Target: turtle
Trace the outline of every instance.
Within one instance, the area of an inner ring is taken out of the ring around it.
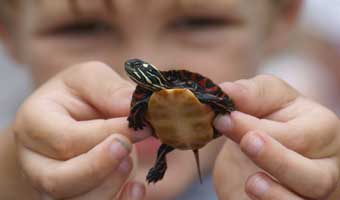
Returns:
[[[216,84],[211,80],[198,73],[191,72],[186,70],[175,70],[161,71],[151,64],[145,61],[138,59],[130,59],[125,62],[125,70],[129,78],[137,84],[136,88],[132,96],[130,112],[128,119],[128,126],[136,131],[142,129],[148,124],[152,127],[153,136],[159,139],[162,143],[158,150],[155,164],[149,171],[146,178],[148,183],[156,183],[163,178],[167,169],[166,155],[175,149],[184,150],[191,150],[194,152],[199,178],[202,183],[198,150],[203,147],[212,140],[217,138],[221,135],[213,126],[213,119],[219,114],[229,114],[235,110],[235,105],[231,98]]]

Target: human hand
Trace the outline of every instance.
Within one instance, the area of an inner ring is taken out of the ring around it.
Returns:
[[[129,155],[132,148],[131,142],[137,142],[149,136],[150,132],[147,128],[137,132],[128,128],[126,117],[129,110],[130,99],[133,89],[132,85],[125,81],[109,67],[101,63],[92,62],[72,67],[62,72],[38,89],[23,105],[17,115],[13,129],[16,137],[18,150],[18,159],[25,175],[33,185],[45,198],[60,199],[111,199],[115,198],[126,182],[133,167],[132,159]],[[130,191],[140,191],[133,193],[140,196],[134,199],[143,199],[145,186],[130,183],[124,188],[121,199],[133,199],[127,196]]]
[[[219,131],[240,145],[241,149],[253,163],[263,170],[263,172],[255,172],[243,183],[249,198],[256,200],[274,200],[312,199],[317,200],[328,199],[339,182],[339,172],[340,168],[339,161],[340,150],[339,127],[339,121],[335,114],[324,107],[304,97],[284,82],[272,76],[262,75],[249,80],[243,80],[232,83],[221,84],[223,89],[235,102],[238,110],[229,116],[221,116],[216,119],[215,126]],[[226,182],[235,181],[224,178],[233,172],[226,168],[227,162],[222,155],[218,157],[214,174],[215,182],[220,199],[230,199],[224,188]],[[250,163],[248,172],[254,171],[254,167]],[[221,155],[225,154],[222,150]],[[247,163],[246,159],[242,162]]]

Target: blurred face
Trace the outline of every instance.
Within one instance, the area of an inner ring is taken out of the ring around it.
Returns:
[[[264,57],[264,52],[267,47],[270,34],[270,24],[273,17],[273,10],[269,0],[145,0],[114,0],[110,1],[62,0],[55,1],[47,0],[31,1],[22,1],[23,7],[12,41],[16,54],[21,62],[29,66],[37,86],[58,72],[74,64],[94,60],[105,62],[123,76],[127,77],[124,72],[124,62],[130,58],[138,58],[150,62],[161,70],[174,69],[185,69],[201,73],[217,82],[228,81],[246,77],[253,74],[258,64]],[[185,163],[181,165],[169,165],[168,176],[149,192],[151,199],[166,198],[171,199],[186,188],[196,176],[196,171],[192,153],[175,152],[169,156],[169,163]],[[216,144],[201,154],[203,168],[214,163],[214,155],[217,151]],[[145,179],[146,170],[150,168],[150,163],[141,174],[141,179]],[[152,159],[150,162],[154,162],[154,153],[148,153]],[[151,159],[144,155],[141,159]],[[186,175],[179,176],[179,171]]]
[[[20,16],[19,25],[17,30],[19,55],[22,62],[30,66],[35,82],[39,85],[57,72],[73,64],[93,60],[102,61],[112,66],[113,69],[125,76],[123,72],[123,62],[129,58],[138,58],[146,60],[155,65],[162,70],[176,68],[181,68],[199,72],[218,82],[237,79],[252,73],[262,58],[262,54],[267,42],[266,38],[269,31],[268,25],[271,18],[271,4],[266,0],[257,0],[249,2],[248,0],[164,0],[160,1],[154,0],[143,1],[131,0],[100,1],[70,0],[61,0],[55,1],[41,0],[39,1],[21,1],[25,2],[23,15]]]

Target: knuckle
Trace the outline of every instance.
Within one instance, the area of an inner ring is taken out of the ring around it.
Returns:
[[[50,122],[37,115],[35,111],[33,110],[36,106],[32,103],[28,103],[22,107],[16,119],[13,127],[13,131],[17,139],[39,152],[57,159],[65,160],[70,158],[74,156],[74,151],[75,147],[72,140],[71,134],[68,134],[73,131],[69,129],[67,125],[59,130],[65,130],[65,133],[56,132],[56,130],[52,129],[47,125],[51,123]]]
[[[260,74],[262,75],[257,75],[254,79],[254,81],[260,84],[260,86],[264,86],[270,84],[278,84],[282,85],[282,84],[286,85],[285,81],[284,81],[281,79],[273,75],[267,74]]]
[[[328,123],[327,123],[329,128],[329,132],[333,133],[337,133],[338,132],[340,127],[339,124],[339,119],[336,114],[332,112],[329,110],[327,110],[326,113],[325,121],[326,119]]]
[[[128,82],[124,81],[117,81],[115,82],[117,83],[113,84],[108,83],[108,84],[102,86],[103,88],[104,93],[107,98],[106,98],[102,101],[103,107],[108,108],[113,108],[111,109],[107,109],[102,113],[106,116],[113,116],[122,115],[122,114],[126,115],[127,110],[125,109],[130,105],[131,101],[132,94],[134,89]],[[117,101],[117,98],[122,99],[119,101]],[[121,108],[123,110],[118,110]]]
[[[259,75],[258,75],[254,78],[257,80],[266,82],[271,81],[269,82],[276,81],[280,81],[282,80],[277,77],[273,75],[269,74],[261,74]]]
[[[289,162],[287,158],[283,156],[281,159],[276,159],[276,162],[273,167],[273,172],[276,172],[274,173],[281,177],[286,177],[288,175],[288,171],[289,167],[288,168],[289,163],[288,165]]]
[[[312,141],[310,139],[307,135],[302,133],[297,138],[295,135],[289,136],[286,139],[285,145],[286,143],[287,145],[287,147],[303,155],[305,155],[313,149],[313,146],[311,145]],[[292,132],[300,132],[302,131],[294,130],[293,128]]]
[[[17,114],[12,128],[13,132],[15,135],[17,139],[21,139],[22,138],[22,134],[24,134],[25,130],[24,132],[24,127],[25,123],[24,122],[24,118],[22,113],[22,111],[23,113],[22,108],[20,108],[18,113]]]
[[[56,159],[65,160],[72,158],[75,154],[74,149],[74,145],[71,143],[73,143],[70,137],[66,134],[59,134],[57,139],[51,142],[49,146],[50,146],[51,150],[55,155]]]
[[[54,199],[62,198],[61,190],[61,186],[63,186],[59,183],[58,179],[55,178],[55,175],[50,172],[45,172],[40,181],[40,185],[39,186],[42,191],[47,194]]]
[[[314,133],[314,137],[310,137],[310,140],[314,140],[314,151],[315,151],[311,157],[315,158],[319,158],[323,157],[330,156],[333,154],[334,150],[331,149],[338,149],[337,144],[338,144],[339,136],[338,136],[340,131],[339,120],[337,116],[332,112],[329,110],[324,109],[327,111],[317,111],[317,116],[322,116],[319,120],[319,126],[311,128],[310,133]],[[318,141],[317,137],[320,137],[318,133],[323,133],[323,139]],[[321,148],[324,151],[320,151]]]
[[[71,71],[73,71],[73,73],[84,74],[84,73],[86,74],[90,73],[91,74],[94,72],[102,72],[106,73],[109,71],[111,71],[111,69],[109,66],[102,62],[96,61],[88,61],[90,62],[81,63],[83,64],[75,65],[72,69],[71,67]]]
[[[286,90],[291,92],[292,93],[298,93],[295,89],[290,86],[287,82],[280,78],[274,75],[266,74],[262,74],[255,77],[254,80],[257,84],[259,88],[265,88],[269,86],[269,85],[274,88],[282,88]]]
[[[91,163],[90,165],[89,163],[88,170],[86,172],[85,178],[86,176],[88,179],[89,180],[94,180],[92,181],[96,182],[102,178],[104,176],[102,175],[103,171],[99,169],[101,168],[99,167],[98,167],[96,163]]]
[[[77,75],[77,77],[81,77],[81,80],[91,80],[99,78],[97,77],[99,76],[108,74],[112,73],[112,69],[107,65],[104,63],[97,61],[91,61],[76,65],[75,65],[69,68],[60,74],[64,78],[62,78],[66,84],[66,85],[70,86],[74,85],[72,84],[80,80],[78,79],[74,79],[75,77],[73,76]],[[82,84],[84,83],[79,83]]]
[[[275,76],[276,75],[267,74],[264,74],[256,76],[257,79],[262,82],[267,83],[271,83],[278,84],[286,86],[288,86],[288,83],[284,80],[279,77]]]
[[[17,139],[22,140],[24,140],[24,138],[38,139],[38,141],[41,137],[40,130],[36,129],[38,128],[36,120],[37,118],[35,115],[35,111],[36,105],[29,99],[20,107],[15,119],[14,124],[12,128],[15,135]]]
[[[111,95],[120,91],[130,88],[132,88],[130,84],[126,81],[122,79],[118,81],[117,80],[115,84],[108,83],[107,85],[103,85],[105,92],[109,95]]]
[[[312,188],[313,197],[317,199],[324,199],[328,198],[330,194],[334,191],[337,186],[337,179],[335,176],[328,174],[326,174],[322,179],[318,181],[317,186],[316,186]]]

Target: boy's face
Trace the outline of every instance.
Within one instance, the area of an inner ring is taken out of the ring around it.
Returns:
[[[125,76],[123,64],[128,58],[138,58],[143,59],[157,66],[162,70],[171,69],[185,69],[201,73],[217,82],[239,79],[254,73],[256,67],[263,58],[265,50],[269,45],[269,37],[273,38],[274,22],[282,22],[283,20],[273,20],[274,10],[268,0],[133,0],[113,0],[109,1],[99,0],[60,0],[56,1],[46,0],[21,0],[25,4],[13,32],[7,42],[20,62],[29,66],[37,86],[61,70],[74,64],[95,60],[105,62],[123,76]],[[189,185],[184,180],[184,176],[178,176],[177,181],[170,186],[166,184],[162,192],[176,194],[183,190],[186,186],[174,188],[180,184]],[[182,173],[191,173],[195,174],[195,170],[179,168]],[[213,163],[202,160],[202,165],[212,165]],[[155,194],[159,194],[160,189],[155,187]]]
[[[123,62],[129,58],[139,58],[147,60],[162,69],[183,68],[201,73],[218,82],[244,77],[253,72],[261,59],[268,42],[270,26],[269,25],[273,10],[268,0],[213,0],[209,1],[203,0],[115,0],[111,1],[63,0],[54,1],[46,0],[38,1],[25,1],[24,11],[19,21],[19,27],[16,32],[18,43],[16,48],[22,62],[30,66],[36,83],[40,84],[57,72],[73,64],[93,60],[98,60],[109,64],[115,70],[123,75]]]

